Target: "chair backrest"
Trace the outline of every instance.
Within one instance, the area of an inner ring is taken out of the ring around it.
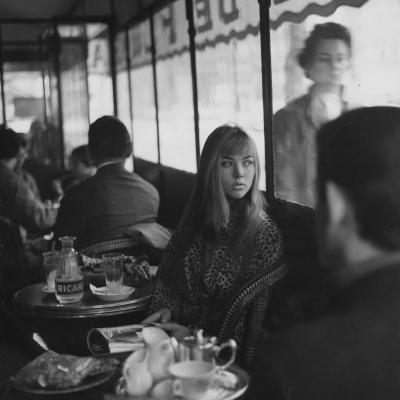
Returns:
[[[24,276],[25,270],[25,262],[23,244],[18,225],[6,217],[0,216],[0,292],[0,297],[3,299],[10,294],[17,286],[19,280]]]
[[[218,336],[219,343],[224,341],[233,337],[238,323],[241,318],[245,317],[245,323],[242,342],[237,357],[237,363],[247,369],[252,363],[258,338],[267,307],[271,296],[273,284],[283,278],[287,272],[287,264],[281,263],[274,269],[260,275],[244,285],[231,299],[227,306]]]

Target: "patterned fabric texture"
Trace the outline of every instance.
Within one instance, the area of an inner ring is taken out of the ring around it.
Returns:
[[[283,251],[282,239],[279,229],[267,214],[262,212],[260,228],[248,263],[243,259],[243,255],[238,256],[234,255],[228,244],[233,231],[233,221],[230,222],[226,228],[221,230],[214,245],[206,258],[206,242],[203,235],[197,234],[181,261],[181,266],[184,271],[184,279],[177,281],[172,285],[166,283],[166,279],[170,273],[168,266],[174,244],[179,238],[179,228],[171,240],[160,267],[157,279],[155,292],[151,306],[149,311],[154,312],[164,307],[170,308],[172,313],[172,319],[183,325],[193,328],[203,328],[208,335],[217,335],[228,300],[237,292],[242,285],[264,271],[272,269],[281,259]],[[237,330],[241,331],[243,327],[239,326]],[[240,342],[240,337],[235,338]]]

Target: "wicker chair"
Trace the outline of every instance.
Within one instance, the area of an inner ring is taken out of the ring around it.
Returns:
[[[283,262],[274,269],[255,278],[251,281],[245,284],[231,300],[227,306],[218,336],[218,340],[220,343],[234,336],[236,325],[245,312],[246,314],[246,324],[243,339],[236,362],[244,368],[248,368],[252,363],[258,338],[267,307],[271,296],[273,284],[283,278],[287,272],[287,266]]]
[[[18,225],[9,219],[1,216],[0,219],[0,298],[3,300],[12,294],[19,287],[18,285],[26,274],[26,261],[24,255],[24,249]]]

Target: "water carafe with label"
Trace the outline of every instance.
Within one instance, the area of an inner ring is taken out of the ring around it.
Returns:
[[[83,284],[83,276],[77,262],[77,256],[73,246],[74,237],[70,236],[65,236],[60,238],[62,245],[60,261],[55,280],[55,296],[60,303],[68,303],[77,302],[81,300],[83,296],[84,285]]]

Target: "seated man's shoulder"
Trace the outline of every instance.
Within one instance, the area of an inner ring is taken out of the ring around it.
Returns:
[[[130,172],[131,175],[133,180],[144,189],[157,196],[158,196],[158,191],[154,185],[150,182],[146,180],[139,175],[134,172]]]
[[[96,181],[94,176],[81,181],[66,191],[64,196],[63,199],[73,199],[83,197],[87,197],[93,195],[95,195],[96,191],[96,187],[100,185],[96,182]]]

